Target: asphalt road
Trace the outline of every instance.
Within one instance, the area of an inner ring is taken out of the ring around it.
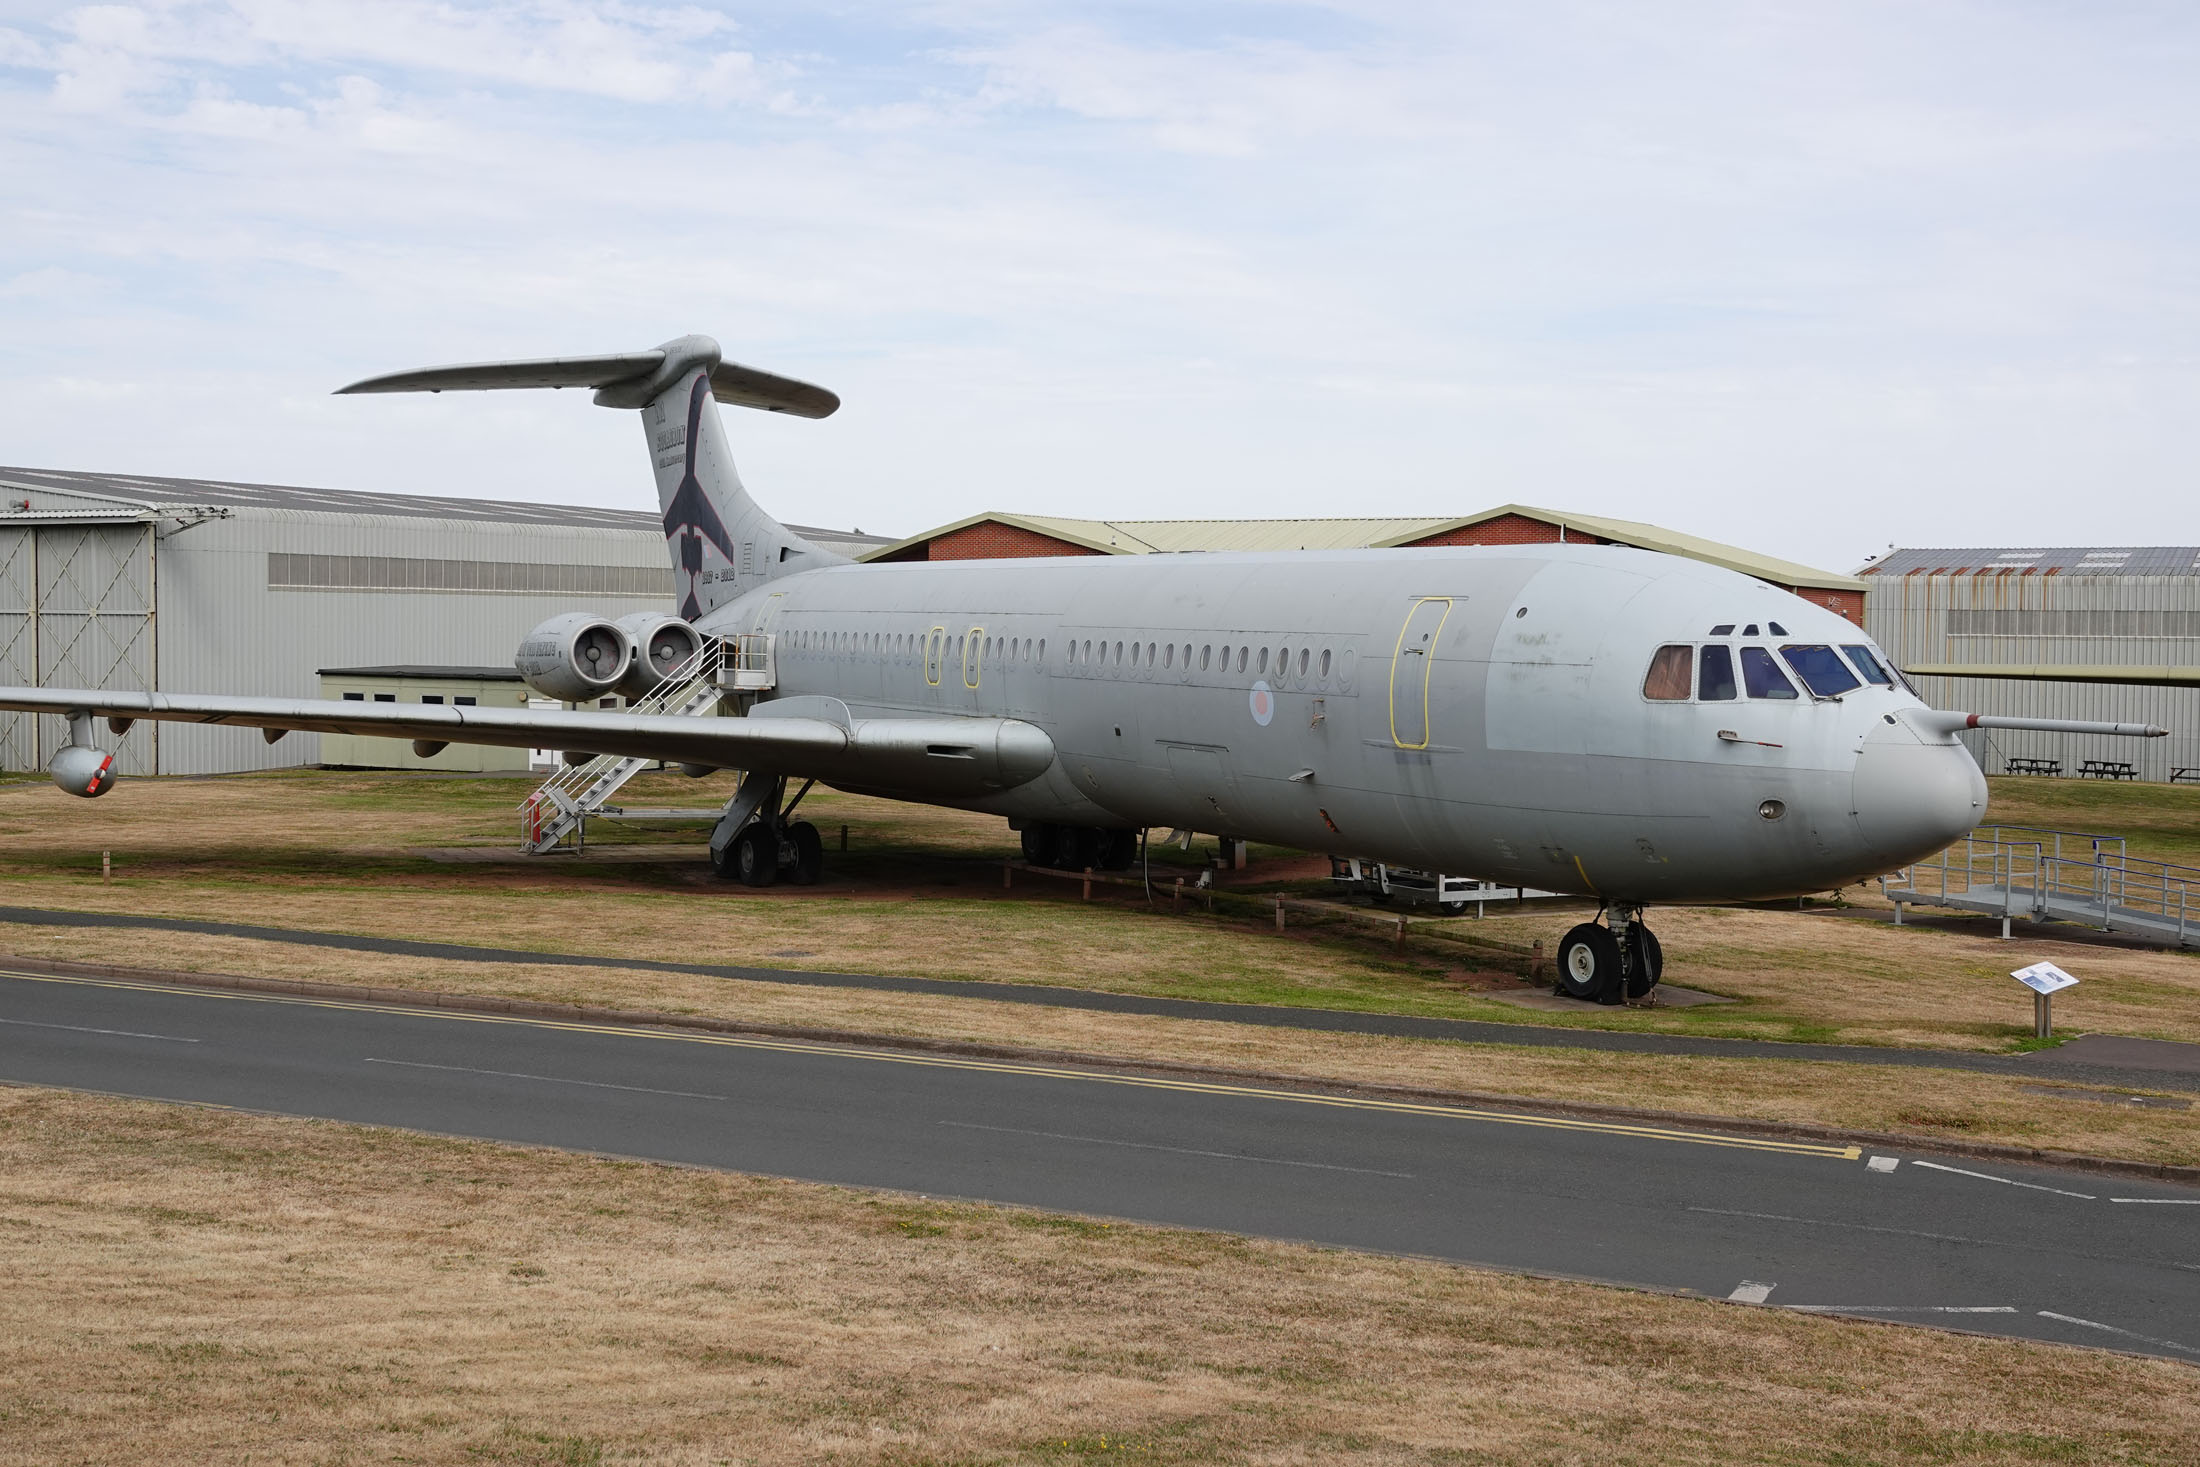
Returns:
[[[2071,1049],[2012,1055],[1964,1051],[1742,1039],[1336,1010],[1311,1007],[1203,1001],[1046,985],[666,961],[632,957],[535,951],[151,915],[0,906],[0,923],[173,931],[440,960],[630,969],[802,986],[859,989],[977,998],[989,1001],[1209,1021],[1478,1043],[1734,1058],[1771,1058],[1896,1067],[1950,1068],[2027,1079],[2053,1079],[2134,1088],[2200,1091],[2200,1072],[2188,1059],[2167,1064],[2087,1058]]]
[[[0,1079],[313,1116],[1383,1251],[2146,1352],[2200,1363],[2200,1189],[1829,1145],[805,1043],[0,973]]]

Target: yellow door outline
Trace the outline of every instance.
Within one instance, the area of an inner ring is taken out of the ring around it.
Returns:
[[[1417,598],[1401,625],[1391,666],[1389,711],[1391,736],[1396,747],[1408,749],[1426,749],[1430,744],[1432,729],[1429,714],[1429,683],[1434,653],[1453,604],[1453,597],[1422,597]],[[1417,743],[1408,743],[1400,738],[1396,724],[1399,667],[1405,655],[1415,655],[1421,659],[1419,671],[1422,712],[1422,739]],[[1426,648],[1406,651],[1405,639],[1422,607],[1439,601],[1445,609],[1427,640]]]
[[[983,640],[983,627],[972,627],[966,635],[963,653],[963,680],[966,688],[974,690],[978,688],[982,672],[982,660],[979,655]]]
[[[940,685],[944,647],[944,626],[934,626],[927,632],[924,653],[925,682],[932,687]]]

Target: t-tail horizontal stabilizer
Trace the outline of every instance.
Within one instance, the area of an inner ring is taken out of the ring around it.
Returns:
[[[600,406],[639,408],[693,366],[708,364],[712,396],[720,402],[815,419],[829,416],[841,406],[837,395],[821,387],[721,359],[716,341],[693,335],[644,351],[591,356],[461,364],[405,371],[368,378],[339,389],[339,394],[529,389],[593,388]]]

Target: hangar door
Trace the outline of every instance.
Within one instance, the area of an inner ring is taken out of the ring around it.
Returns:
[[[10,685],[141,690],[155,687],[153,528],[152,524],[0,526],[0,681]],[[40,769],[67,740],[66,721],[56,716],[0,712],[0,767],[17,770]],[[157,773],[157,725],[141,722],[119,740],[101,727],[102,746],[115,753],[121,773]]]

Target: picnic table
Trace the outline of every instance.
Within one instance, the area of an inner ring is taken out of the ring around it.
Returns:
[[[2006,772],[2013,775],[2036,775],[2059,777],[2063,768],[2062,760],[2056,759],[2018,757],[2007,760]]]
[[[2200,783],[2200,766],[2174,768],[2170,775],[2170,783]]]
[[[2096,760],[2084,760],[2079,771],[2079,778],[2097,778],[2121,780],[2136,780],[2135,766],[2127,761]]]

